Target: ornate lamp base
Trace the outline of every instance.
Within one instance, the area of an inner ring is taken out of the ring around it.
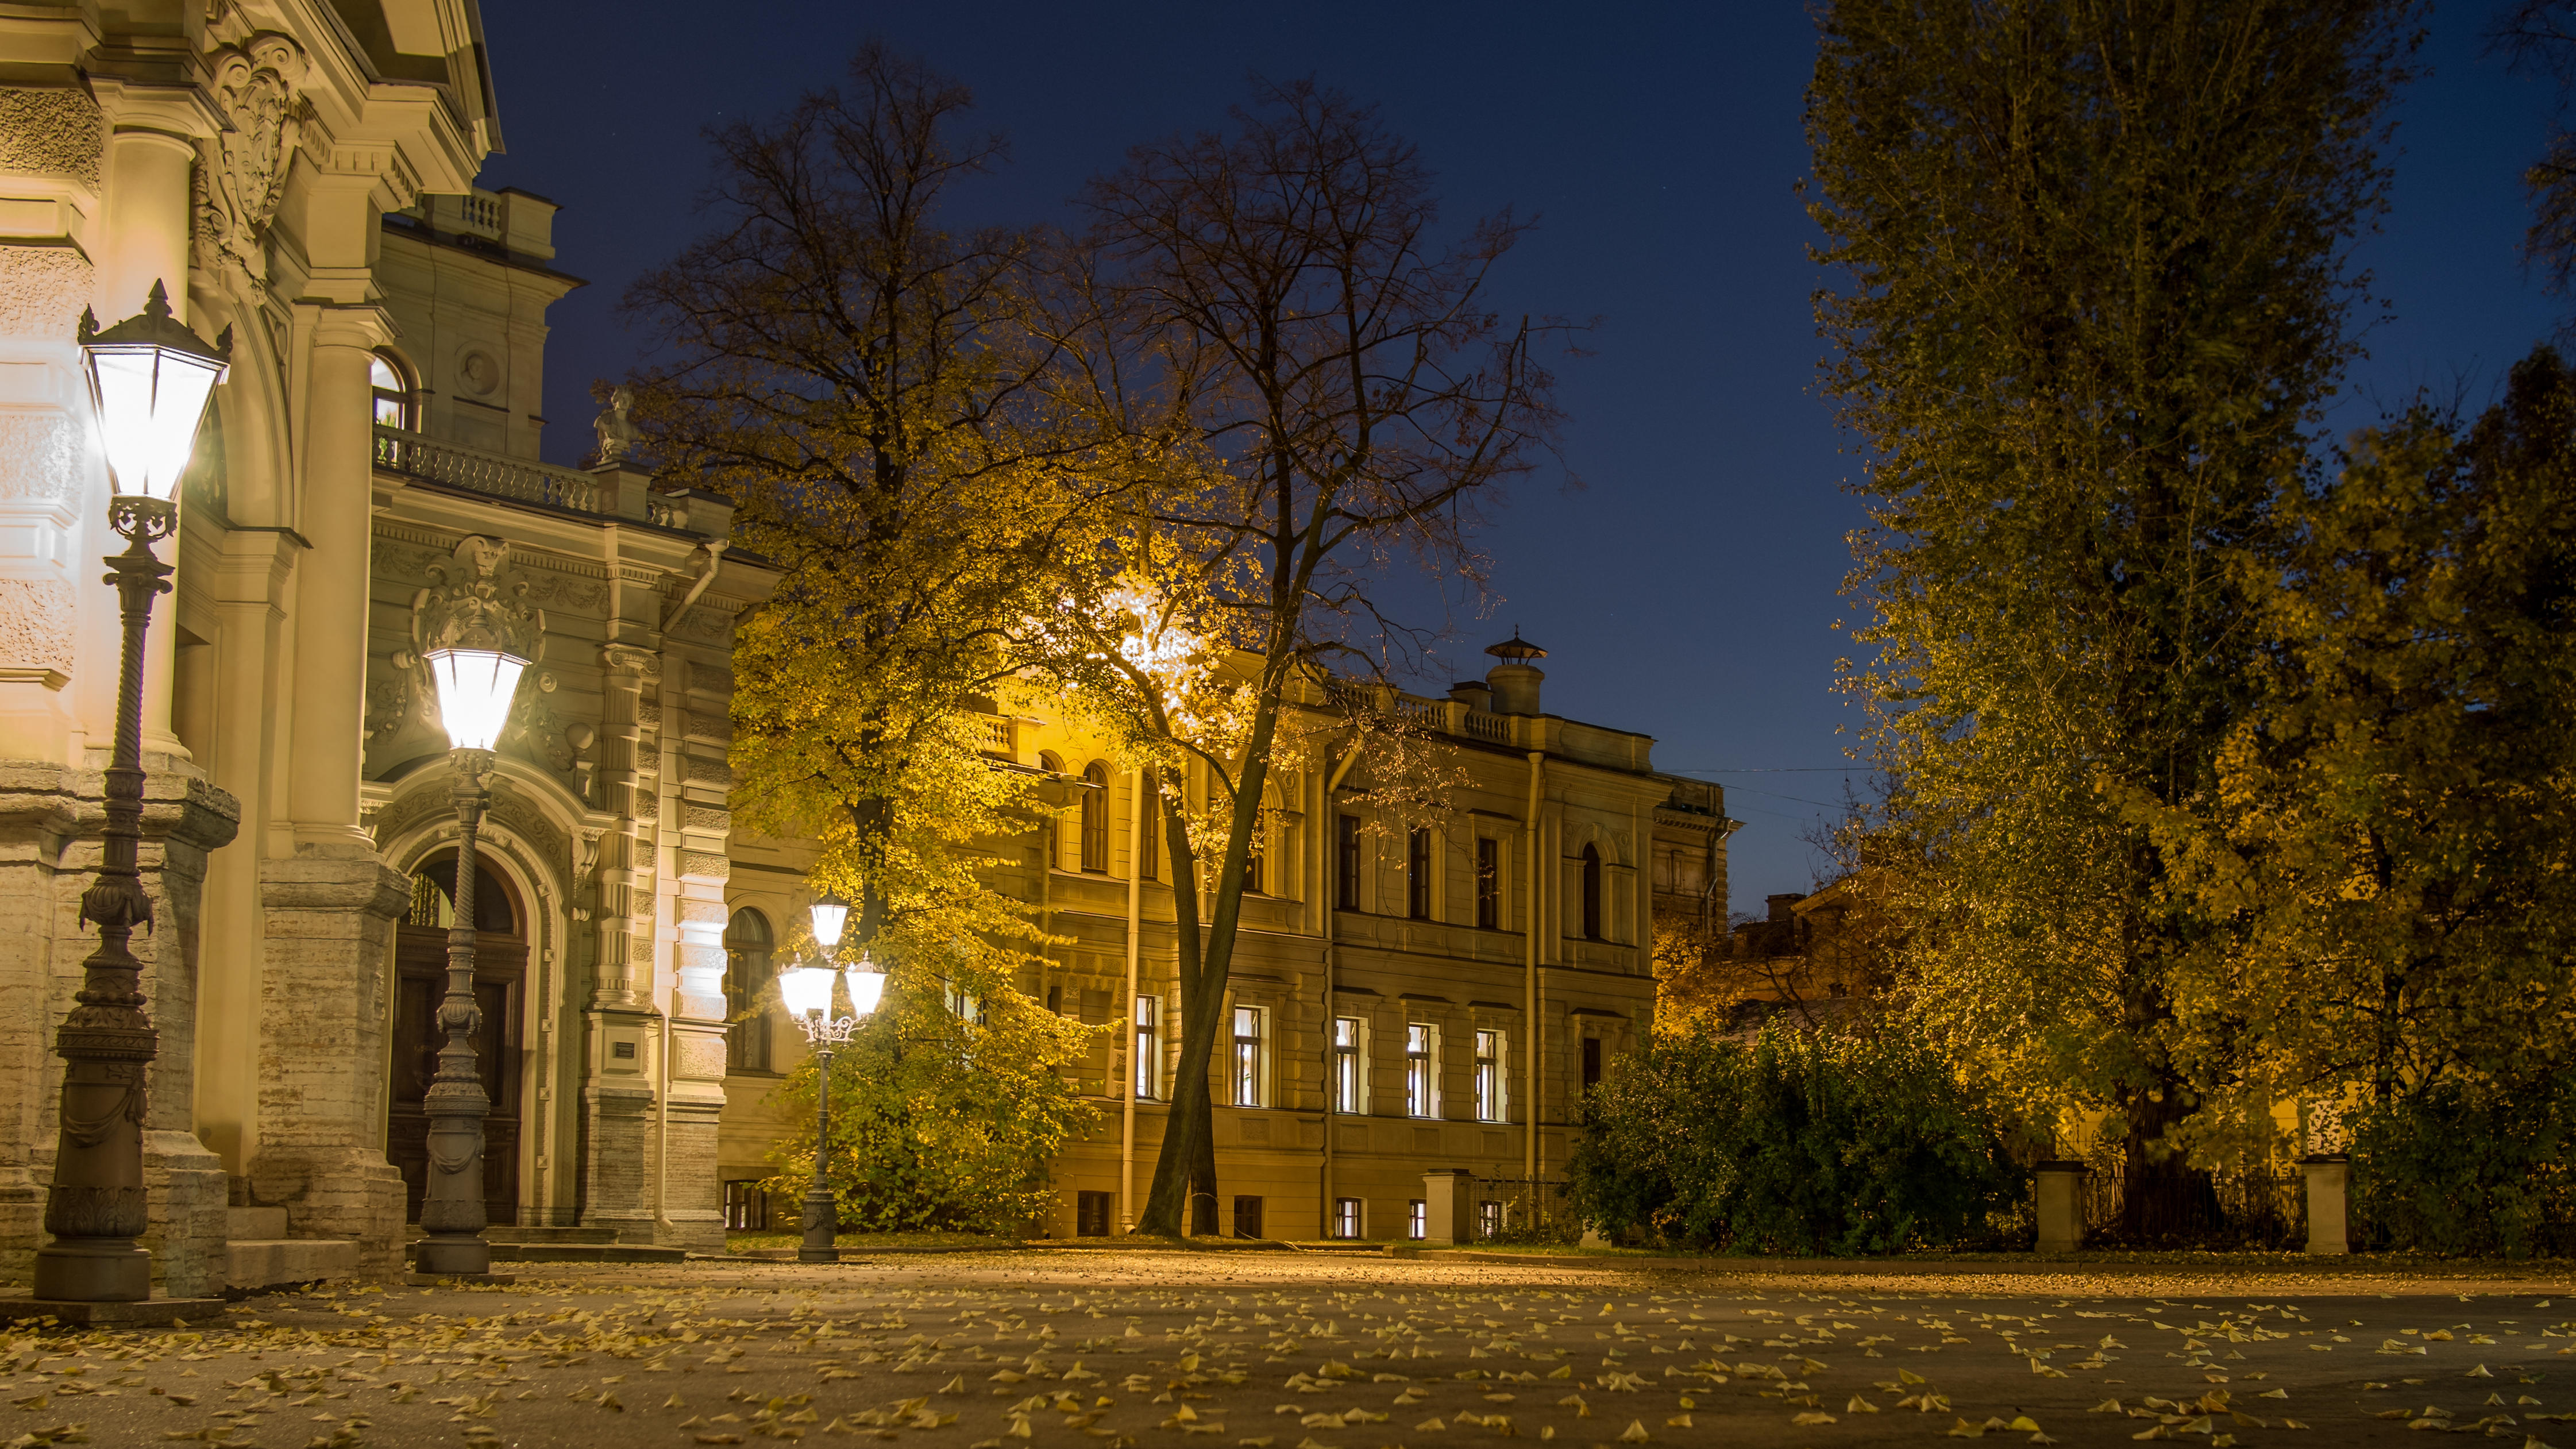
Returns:
[[[35,1299],[107,1302],[138,1302],[150,1297],[151,1254],[130,1238],[60,1238],[36,1251],[30,1295]]]
[[[0,1298],[0,1322],[22,1322],[50,1319],[65,1327],[170,1327],[215,1320],[230,1307],[223,1299],[206,1298],[91,1301],[32,1298]]]

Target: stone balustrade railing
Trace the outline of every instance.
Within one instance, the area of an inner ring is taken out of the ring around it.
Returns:
[[[604,514],[597,480],[591,475],[461,446],[388,426],[375,428],[375,465],[380,468],[477,492],[581,513]]]

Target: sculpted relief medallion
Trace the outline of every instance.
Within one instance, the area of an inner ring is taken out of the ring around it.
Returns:
[[[199,142],[200,163],[195,172],[195,262],[205,270],[242,276],[256,292],[266,289],[265,234],[281,200],[289,168],[302,137],[305,104],[298,93],[309,65],[300,45],[283,35],[259,34],[210,55],[213,103],[229,124],[220,135]]]

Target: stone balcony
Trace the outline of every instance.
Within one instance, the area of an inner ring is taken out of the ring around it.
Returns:
[[[732,508],[727,500],[687,490],[657,491],[649,487],[650,475],[636,469],[612,466],[591,470],[567,469],[450,443],[413,432],[380,425],[374,429],[374,466],[381,472],[557,512],[635,523],[706,537],[725,538],[731,534]]]

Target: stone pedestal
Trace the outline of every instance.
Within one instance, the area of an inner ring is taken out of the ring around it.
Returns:
[[[1425,1224],[1424,1245],[1429,1246],[1450,1246],[1474,1241],[1474,1178],[1470,1171],[1463,1169],[1434,1169],[1426,1172],[1424,1178]]]
[[[2340,1155],[2315,1155],[2300,1161],[2305,1175],[2307,1215],[2309,1234],[2306,1252],[2317,1255],[2339,1255],[2348,1253],[2348,1215],[2349,1159]]]
[[[259,1040],[259,1149],[246,1174],[247,1206],[284,1207],[294,1236],[350,1240],[358,1245],[360,1277],[383,1282],[401,1271],[404,1183],[384,1155],[385,1089],[392,932],[409,899],[408,882],[369,851],[301,849],[293,857],[263,861],[261,880],[266,927]]]
[[[2083,1181],[2090,1169],[2080,1160],[2051,1160],[2042,1162],[2036,1167],[2034,1184],[2037,1225],[2036,1251],[2044,1256],[2072,1253],[2080,1247],[2085,1235]]]
[[[0,762],[0,922],[0,1074],[0,1281],[28,1283],[52,1170],[63,1063],[53,1050],[55,1029],[69,1010],[97,935],[79,919],[79,901],[98,863],[104,812],[100,772],[33,762]],[[159,1039],[146,1097],[144,1135],[152,1283],[165,1296],[192,1299],[221,1291],[225,1267],[225,1179],[220,1164],[189,1132],[197,1048],[194,1029],[200,946],[199,911],[208,852],[230,842],[238,826],[238,803],[180,762],[147,757],[139,863],[155,912],[155,927],[134,937],[147,1011]]]

